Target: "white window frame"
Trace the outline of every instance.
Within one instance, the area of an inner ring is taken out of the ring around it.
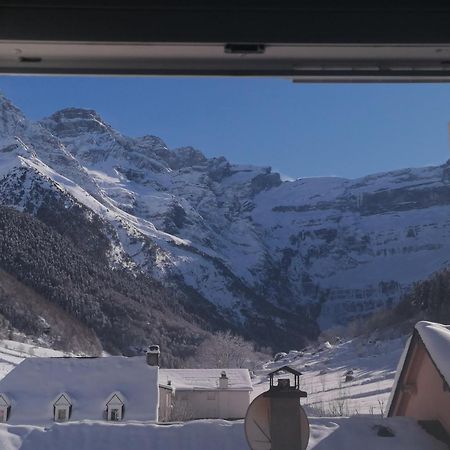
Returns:
[[[123,420],[124,410],[124,403],[121,398],[121,394],[115,393],[111,395],[110,400],[106,404],[106,420],[114,422],[118,422]],[[117,410],[118,414],[114,420],[113,418],[113,410]]]

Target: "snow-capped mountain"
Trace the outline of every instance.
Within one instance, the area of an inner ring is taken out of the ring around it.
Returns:
[[[139,272],[182,290],[190,297],[192,310],[209,305],[217,318],[268,345],[274,338],[294,342],[304,336],[314,336],[319,329],[343,322],[395,301],[415,283],[449,264],[450,242],[450,165],[403,170],[372,175],[356,180],[336,178],[315,178],[281,182],[280,175],[266,168],[232,164],[224,158],[207,158],[199,151],[190,147],[171,149],[157,136],[134,138],[123,135],[106,123],[95,111],[71,108],[60,111],[37,123],[29,121],[6,98],[0,97],[0,198],[2,204],[36,214],[50,192],[62,199],[65,210],[81,204],[87,215],[100,221],[109,240],[108,258],[110,266]]]

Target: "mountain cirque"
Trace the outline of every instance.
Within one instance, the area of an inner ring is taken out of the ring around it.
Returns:
[[[401,170],[377,174],[354,180],[338,178],[309,178],[282,182],[279,175],[266,168],[231,164],[224,157],[208,158],[191,146],[171,150],[156,136],[127,137],[112,128],[93,110],[71,108],[60,111],[39,122],[31,122],[6,98],[0,97],[0,204],[31,214],[73,242],[87,255],[104,255],[104,261],[111,270],[139,274],[181,294],[180,304],[189,317],[200,317],[200,326],[211,329],[230,328],[264,345],[281,346],[301,345],[305,337],[314,338],[321,329],[373,312],[377,308],[394,303],[417,282],[449,264],[450,244],[450,165]],[[73,227],[84,230],[80,236]]]

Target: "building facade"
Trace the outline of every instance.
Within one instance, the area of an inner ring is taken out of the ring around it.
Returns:
[[[160,369],[160,376],[161,382],[172,387],[172,404],[170,413],[160,410],[160,414],[175,421],[211,418],[212,419],[239,419],[244,418],[250,402],[250,394],[253,389],[248,369]]]
[[[450,326],[429,322],[417,322],[413,334],[407,344],[399,365],[396,378],[388,406],[388,416],[407,416],[415,418],[419,421],[436,429],[442,428],[450,436]]]

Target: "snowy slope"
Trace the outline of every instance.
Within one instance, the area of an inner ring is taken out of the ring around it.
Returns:
[[[11,371],[26,358],[33,357],[60,357],[68,355],[63,352],[30,344],[9,340],[0,340],[0,380],[6,376]]]
[[[300,383],[300,388],[308,393],[308,397],[301,401],[309,414],[324,416],[350,416],[360,414],[367,414],[381,416],[385,410],[393,384],[399,358],[404,348],[406,338],[379,340],[364,337],[340,342],[334,345],[328,343],[310,347],[302,351],[291,351],[282,360],[266,362],[261,369],[255,372],[253,398],[269,388],[267,374],[280,367],[287,365],[301,372]],[[351,375],[351,379],[346,381],[346,374]],[[282,374],[281,377],[285,378],[287,374]]]
[[[93,110],[71,108],[60,111],[38,123],[29,122],[6,98],[0,97],[0,198],[4,204],[33,212],[42,200],[42,190],[52,189],[67,197],[68,206],[76,200],[112,227],[110,257],[112,265],[141,271],[168,284],[174,284],[191,294],[193,304],[200,298],[212,304],[224,321],[267,345],[273,340],[300,343],[302,336],[315,337],[319,330],[371,312],[380,307],[394,303],[416,282],[449,264],[450,239],[450,164],[377,174],[354,180],[338,178],[316,178],[285,182],[268,168],[232,164],[223,158],[208,158],[193,148],[170,149],[160,138],[153,136],[134,138],[123,135],[108,124]]]

